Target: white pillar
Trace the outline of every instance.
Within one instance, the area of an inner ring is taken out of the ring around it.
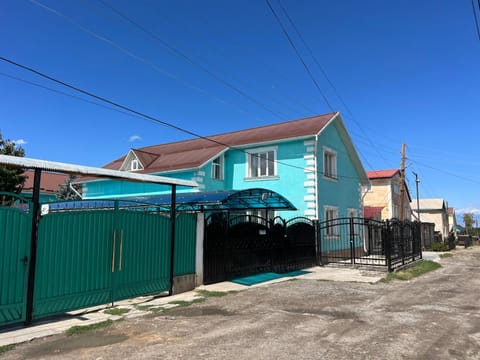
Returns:
[[[198,286],[203,284],[203,263],[204,241],[204,223],[205,217],[204,213],[197,213],[196,236],[196,281],[195,285]]]

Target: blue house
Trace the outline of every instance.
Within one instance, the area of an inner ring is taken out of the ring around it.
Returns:
[[[166,176],[195,181],[201,186],[193,191],[241,190],[255,188],[260,188],[274,191],[290,201],[298,210],[283,211],[281,215],[285,218],[301,216],[322,221],[341,217],[362,216],[362,194],[370,182],[344,124],[341,115],[337,112],[264,126],[200,138],[133,149],[123,156],[106,165],[104,168]],[[94,199],[128,197],[141,197],[165,194],[168,190],[160,185],[133,183],[102,179],[85,181],[83,185],[83,194],[85,199]],[[191,188],[178,188],[178,192],[192,192]]]

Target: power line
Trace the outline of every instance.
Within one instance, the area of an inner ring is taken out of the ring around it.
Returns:
[[[277,14],[273,8],[269,0],[266,0],[267,5],[281,28],[289,43],[293,49],[299,59],[303,65],[310,78],[314,84],[329,109],[333,112],[335,111],[334,109],[321,89],[319,85],[313,76],[313,75],[308,66],[299,52],[292,39],[279,18]]]
[[[360,124],[356,119],[353,114],[349,107],[346,103],[320,63],[304,38],[293,20],[285,8],[280,0],[277,0],[282,10],[292,27],[303,44],[312,58],[314,62],[320,70],[326,80],[333,90],[339,100],[351,117],[351,119],[355,122],[362,132],[367,139],[371,146],[376,149],[379,156],[387,163],[389,162],[384,158],[382,153],[377,149],[374,143]]]
[[[475,23],[477,34],[477,35],[480,41],[480,27],[479,22],[477,16],[477,10],[475,9],[474,0],[471,0],[472,7]],[[480,12],[480,0],[477,0],[479,9]]]
[[[231,89],[240,95],[260,106],[277,117],[281,118],[281,116],[277,113],[260,102],[251,96],[220,77],[201,64],[195,61],[190,57],[180,50],[171,45],[163,39],[134,20],[118,10],[106,1],[102,0],[96,0],[119,16],[126,21],[150,37],[161,43],[164,46],[176,55],[182,58],[195,67],[201,70],[211,77],[225,86]]]
[[[78,22],[57,10],[47,6],[36,0],[28,0],[33,4],[40,7],[53,14],[64,19],[71,24],[86,33],[100,41],[104,42],[113,47],[127,56],[148,66],[157,72],[172,79],[180,82],[184,85],[198,92],[202,93],[211,97],[218,102],[225,104],[229,102],[219,98],[215,95],[185,80],[170,72],[163,69],[153,62],[146,58],[140,56],[120,45],[114,41],[99,34],[89,29]],[[237,92],[270,113],[277,118],[282,119],[281,115],[268,107],[249,95],[237,89]]]
[[[239,151],[248,155],[260,158],[260,156],[248,152],[242,149],[199,134],[189,130],[141,112],[129,107],[108,99],[55,78],[25,65],[20,64],[14,61],[1,56],[0,55],[0,60],[35,74],[41,77],[83,94],[133,114],[137,116],[176,130],[185,133],[194,137],[208,141],[225,147],[229,149]],[[279,161],[266,159],[266,160],[292,168],[298,169],[303,171],[307,170],[313,172],[312,170]],[[342,178],[359,179],[356,177],[336,174],[338,178]],[[324,172],[316,171],[317,174],[324,175]]]

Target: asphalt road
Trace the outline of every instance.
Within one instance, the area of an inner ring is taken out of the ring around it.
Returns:
[[[208,298],[205,302],[120,321],[107,328],[69,337],[57,335],[17,345],[15,349],[0,356],[0,360],[21,359],[93,359],[97,360],[118,359],[447,359],[480,359],[480,245],[470,249],[455,250],[453,256],[441,260],[442,268],[407,282],[398,281],[371,284],[298,279],[250,289],[218,298]]]

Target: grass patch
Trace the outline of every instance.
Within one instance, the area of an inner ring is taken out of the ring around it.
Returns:
[[[150,305],[137,305],[136,308],[137,309],[141,311],[148,311],[153,313],[157,313],[165,311],[166,309],[160,306]]]
[[[13,344],[8,345],[0,346],[0,357],[3,354],[7,352],[15,349],[15,345]]]
[[[201,303],[205,301],[207,299],[203,297],[199,297],[201,298],[196,298],[190,301],[178,300],[169,302],[168,304],[177,305],[177,307],[187,307],[195,303]]]
[[[201,290],[197,290],[197,293],[206,298],[213,297],[222,297],[228,295],[228,292],[218,291]]]
[[[443,253],[445,254],[440,254],[439,257],[442,258],[446,258],[451,257],[454,255],[451,253]]]
[[[401,271],[389,273],[386,277],[381,280],[383,282],[389,282],[393,280],[401,280],[405,281],[419,276],[423,274],[437,269],[441,267],[441,264],[431,261],[426,261],[424,260],[414,265]]]
[[[120,316],[129,312],[130,310],[131,309],[123,308],[112,308],[104,311],[104,313],[112,315],[116,315]]]
[[[109,319],[105,321],[89,325],[81,326],[74,326],[65,331],[65,335],[70,336],[80,334],[91,331],[103,328],[105,328],[112,325],[113,321]]]

